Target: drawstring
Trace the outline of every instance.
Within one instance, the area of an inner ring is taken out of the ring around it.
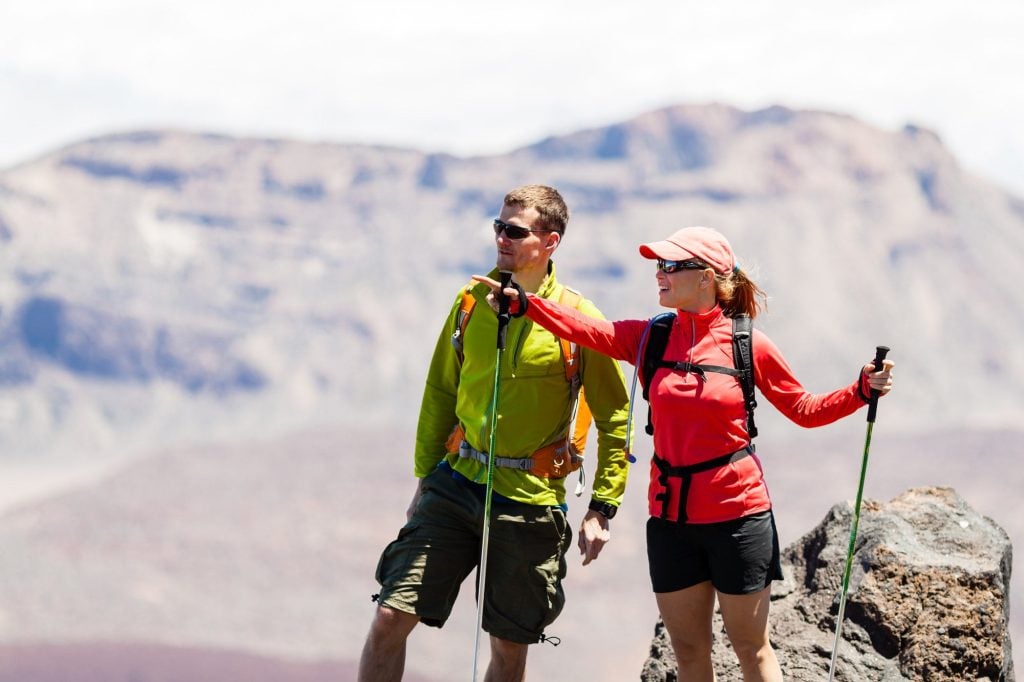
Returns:
[[[585,463],[581,462],[578,481],[575,490],[575,496],[580,497],[583,493],[585,489],[586,485]]]
[[[539,636],[539,643],[546,643],[556,647],[561,644],[561,639],[557,636],[547,636],[542,633]],[[371,602],[378,602],[380,597],[379,593],[371,595]]]

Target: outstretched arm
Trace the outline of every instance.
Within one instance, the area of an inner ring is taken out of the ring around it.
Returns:
[[[513,316],[524,315],[555,335],[618,360],[633,361],[646,320],[626,320],[614,322],[589,315],[585,312],[533,294],[525,294],[514,286],[503,289],[510,300],[510,311]],[[486,276],[474,275],[473,279],[491,288],[491,293],[487,299],[492,308],[496,308],[495,294],[500,287],[499,283]]]
[[[865,364],[858,374],[857,380],[842,388],[826,393],[812,393],[806,390],[798,380],[778,349],[767,336],[755,330],[754,348],[755,360],[755,381],[762,393],[777,409],[798,425],[806,427],[816,427],[831,423],[853,413],[867,404],[871,390],[878,390],[880,395],[886,395],[892,388],[893,361],[885,360],[880,370],[876,371],[872,362]]]

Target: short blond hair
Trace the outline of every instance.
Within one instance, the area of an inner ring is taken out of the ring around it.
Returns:
[[[533,208],[537,210],[541,217],[539,227],[564,235],[569,218],[569,210],[563,198],[557,190],[548,186],[536,184],[522,186],[512,190],[504,197],[504,205],[524,209]]]

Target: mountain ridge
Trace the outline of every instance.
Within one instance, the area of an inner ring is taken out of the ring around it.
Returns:
[[[899,131],[880,131],[847,115],[773,107],[748,112],[721,103],[660,108],[625,121],[541,140],[504,154],[468,157],[373,145],[313,143],[160,130],[126,132],[85,140],[0,173],[0,424],[0,460],[69,457],[263,433],[267,436],[339,422],[392,423],[416,409],[422,378],[444,311],[470,274],[490,269],[494,250],[487,222],[511,186],[539,180],[561,188],[573,212],[564,246],[555,254],[560,277],[592,298],[610,319],[658,313],[648,263],[634,255],[636,246],[689,223],[717,226],[732,240],[743,264],[773,297],[759,321],[813,391],[847,382],[879,342],[891,346],[903,382],[890,409],[899,428],[914,431],[938,422],[993,429],[1013,424],[1024,410],[1015,386],[1024,381],[1024,360],[990,342],[994,325],[1008,338],[1024,335],[1024,296],[1015,285],[1014,266],[1024,254],[1024,202],[964,171],[933,132],[909,124]],[[954,356],[960,371],[946,370]]]

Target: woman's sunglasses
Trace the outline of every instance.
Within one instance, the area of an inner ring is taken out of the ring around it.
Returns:
[[[708,268],[709,266],[701,262],[694,260],[687,260],[677,261],[673,260],[657,259],[656,263],[657,271],[671,274],[683,270],[702,270]]]
[[[493,227],[495,235],[500,235],[503,230],[507,238],[513,240],[520,240],[526,238],[530,233],[537,232],[549,232],[552,230],[544,229],[531,229],[516,225],[509,224],[499,219],[495,219],[493,223]]]

